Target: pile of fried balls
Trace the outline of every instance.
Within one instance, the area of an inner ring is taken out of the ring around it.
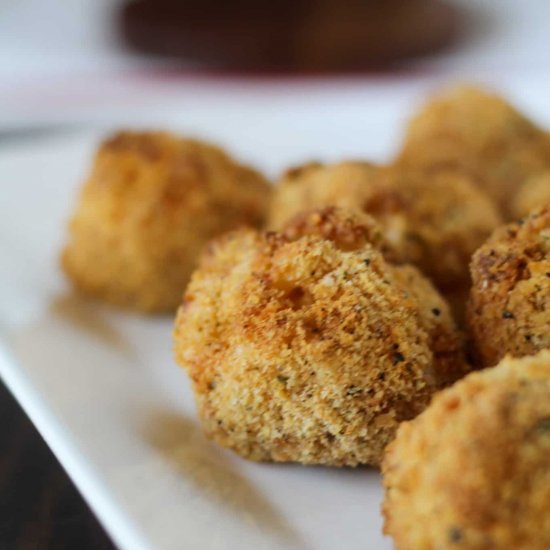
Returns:
[[[204,432],[213,440],[251,460],[341,466],[381,466],[385,495],[382,507],[385,533],[392,536],[397,550],[474,549],[550,549],[550,178],[550,135],[501,97],[478,88],[462,86],[439,92],[410,120],[398,155],[385,166],[360,159],[329,164],[310,162],[286,170],[274,186],[256,169],[241,163],[216,146],[164,132],[121,131],[101,144],[70,223],[68,240],[60,263],[78,291],[118,306],[146,313],[177,313],[174,334],[175,357],[191,379]]]

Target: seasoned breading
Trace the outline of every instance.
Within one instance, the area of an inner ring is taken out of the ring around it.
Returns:
[[[463,352],[464,346],[464,340],[458,330],[449,306],[447,302],[437,291],[427,278],[422,275],[414,266],[407,265],[391,266],[394,276],[410,297],[414,298],[417,304],[420,318],[420,323],[429,336],[429,346],[433,354],[434,368],[438,388],[444,387],[461,378],[471,370],[471,366],[466,362]]]
[[[323,238],[334,242],[338,248],[345,251],[358,250],[369,244],[381,252],[385,259],[393,263],[402,263],[402,259],[399,254],[386,239],[381,226],[373,217],[358,210],[343,208],[336,206],[329,206],[322,208],[302,211],[287,221],[281,228],[283,235],[291,241],[307,235],[317,235]]]
[[[111,303],[143,311],[175,311],[201,249],[210,238],[243,224],[259,225],[263,220],[271,189],[261,175],[247,167],[239,165],[218,148],[201,142],[180,138],[164,132],[121,132],[106,140],[96,154],[91,173],[82,190],[77,208],[70,225],[69,238],[62,259],[63,268],[78,289]]]
[[[392,536],[397,550],[423,550],[464,548],[470,550],[493,548],[501,550],[546,550],[550,545],[550,352],[544,351],[537,356],[520,359],[505,358],[497,367],[470,374],[450,388],[437,394],[428,408],[414,420],[401,425],[394,440],[388,447],[382,466],[385,490],[383,509],[385,520],[385,533]]]
[[[280,229],[289,219],[302,211],[327,206],[335,206],[362,211],[363,196],[366,191],[366,184],[379,179],[380,168],[371,163],[356,161],[348,161],[330,165],[324,165],[318,162],[307,164],[287,170],[278,183],[273,196],[268,219],[268,226],[273,229]]]
[[[433,354],[439,387],[443,387],[463,376],[470,370],[470,366],[465,362],[462,354],[463,340],[457,330],[448,304],[427,279],[412,265],[388,265],[394,276],[408,294],[417,301],[421,324],[430,336],[430,348]],[[334,242],[343,251],[359,250],[369,243],[383,254],[384,258],[391,264],[403,264],[398,254],[385,239],[381,227],[369,214],[337,207],[328,207],[320,209],[304,211],[289,221],[283,228],[283,234],[292,241],[307,235],[317,235]]]
[[[522,221],[498,228],[489,239],[474,255],[471,265],[473,283],[468,308],[468,320],[473,343],[480,364],[487,366],[495,365],[506,353],[519,357],[532,354],[550,346],[550,206],[546,206],[532,213]]]
[[[456,172],[444,171],[430,174],[396,167],[382,167],[360,162],[345,162],[325,167],[318,164],[307,166],[303,169],[288,172],[276,188],[270,210],[268,226],[278,229],[291,217],[303,210],[332,205],[369,213],[381,224],[385,239],[401,259],[414,264],[441,289],[451,289],[469,284],[467,265],[472,254],[502,220],[492,202],[464,176]]]
[[[367,229],[352,228],[354,217],[339,222],[335,213],[324,212],[310,214],[310,223],[299,222],[284,233],[245,231],[233,232],[213,242],[190,282],[176,321],[175,346],[177,361],[187,370],[193,382],[199,413],[206,433],[217,442],[252,460],[290,461],[338,466],[379,463],[385,445],[391,440],[399,423],[421,412],[439,386],[464,371],[460,341],[444,302],[416,270],[389,265],[375,247],[361,239],[372,230],[372,221],[367,221]],[[319,234],[315,228],[316,220],[324,220]],[[353,239],[342,238],[348,229]],[[421,308],[417,299],[427,299]],[[443,352],[443,341],[449,344]]]
[[[407,166],[429,169],[454,168],[472,176],[474,181],[499,205],[506,217],[510,217],[511,204],[514,196],[528,177],[550,168],[550,141],[548,135],[501,97],[474,87],[460,86],[439,94],[426,104],[410,122],[398,162]]]

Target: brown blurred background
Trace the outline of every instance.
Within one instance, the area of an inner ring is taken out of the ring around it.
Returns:
[[[285,0],[272,1],[252,0],[189,0],[185,1],[165,0],[133,0],[122,6],[120,16],[120,29],[125,42],[137,51],[165,56],[185,62],[195,62],[204,67],[225,68],[244,70],[315,71],[358,71],[384,67],[415,56],[424,55],[449,47],[458,36],[461,24],[459,10],[444,2],[436,0]]]

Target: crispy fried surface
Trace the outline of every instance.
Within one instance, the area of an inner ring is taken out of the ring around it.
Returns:
[[[471,255],[501,221],[497,210],[488,198],[471,183],[468,178],[456,172],[442,171],[428,175],[422,172],[394,167],[381,167],[359,162],[346,162],[330,166],[312,165],[287,173],[276,189],[270,210],[269,227],[279,228],[292,216],[305,209],[334,205],[369,213],[381,224],[384,236],[400,258],[417,266],[442,289],[467,285],[469,281],[467,265]]]
[[[515,196],[513,200],[513,207],[512,211],[516,219],[526,216],[532,211],[544,205],[550,204],[550,170],[539,174],[528,179]]]
[[[286,222],[282,227],[281,231],[288,240],[295,240],[306,235],[315,235],[334,242],[339,249],[346,251],[359,250],[369,244],[381,252],[385,259],[393,263],[401,263],[402,259],[399,254],[386,239],[381,226],[373,217],[358,210],[342,208],[337,206],[329,206],[322,208],[302,211]]]
[[[82,190],[76,211],[71,221],[68,242],[62,258],[62,266],[78,289],[112,303],[144,311],[169,311],[176,309],[197,257],[205,243],[214,236],[243,224],[257,225],[262,222],[271,188],[260,175],[247,167],[238,165],[221,150],[211,145],[160,132],[121,132],[106,140],[97,152],[91,173]]]
[[[393,442],[388,447],[383,464],[385,495],[383,507],[386,533],[392,536],[398,550],[468,549],[543,550],[550,547],[550,352],[544,351],[537,356],[518,359],[505,358],[499,366],[472,374],[435,396],[430,406],[414,420],[401,425]]]
[[[291,236],[270,232],[241,231],[229,234],[214,242],[191,281],[178,314],[175,332],[175,351],[178,362],[187,370],[193,381],[199,412],[206,433],[219,443],[252,460],[293,461],[337,466],[379,463],[384,448],[402,420],[414,417],[425,407],[434,391],[449,375],[450,355],[454,354],[456,366],[462,359],[461,349],[451,349],[458,337],[444,303],[416,271],[406,273],[388,264],[377,249],[367,243],[351,251],[348,239],[341,240],[343,230],[321,224],[321,236],[306,222],[303,236],[295,226]],[[449,357],[435,359],[431,347],[438,338],[449,338]],[[420,307],[416,298],[427,296],[434,308],[440,308],[437,315]]]
[[[473,87],[461,86],[438,95],[425,105],[409,124],[399,162],[409,166],[428,168],[452,167],[471,175],[494,201],[499,204],[504,214],[509,217],[511,200],[527,178],[550,167],[550,141],[545,133],[501,97]]]
[[[394,265],[402,263],[399,255],[385,239],[381,227],[370,215],[357,211],[330,206],[320,209],[302,212],[289,221],[283,228],[283,235],[290,240],[295,240],[306,235],[317,235],[334,242],[339,249],[346,251],[362,249],[368,243],[381,252],[385,259],[392,265],[388,265],[398,283],[405,289],[408,295],[416,300],[420,316],[420,321],[430,338],[430,348],[434,356],[435,368],[439,386],[443,387],[463,376],[470,370],[462,355],[463,341],[457,330],[448,304],[427,279],[412,265]]]
[[[504,226],[496,230],[490,238],[474,255],[471,265],[473,284],[470,297],[468,316],[471,335],[480,363],[488,366],[493,365],[507,353],[516,356],[530,355],[550,346],[550,255],[550,205],[534,212],[522,221]]]
[[[283,175],[277,186],[273,197],[268,220],[269,227],[273,229],[279,229],[292,217],[304,210],[328,206],[337,206],[348,209],[362,210],[362,201],[366,184],[376,179],[381,169],[371,163],[351,161],[338,163],[333,165],[324,165],[320,163],[312,163],[287,170]]]
[[[433,354],[434,368],[438,388],[444,387],[461,378],[471,370],[471,366],[466,362],[463,354],[464,342],[462,336],[458,331],[449,305],[433,286],[414,266],[406,265],[392,266],[392,271],[395,278],[405,290],[409,296],[414,298],[418,306],[420,324],[429,336],[429,346]]]

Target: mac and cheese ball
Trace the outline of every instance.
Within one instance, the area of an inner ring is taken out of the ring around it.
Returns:
[[[114,304],[147,312],[175,311],[201,250],[210,238],[242,225],[260,225],[263,221],[271,188],[262,176],[250,168],[239,164],[218,148],[202,142],[180,138],[166,132],[121,132],[106,140],[98,150],[89,176],[81,192],[78,204],[70,224],[68,242],[62,256],[62,266],[76,287],[85,293]]]
[[[488,240],[474,255],[471,265],[473,283],[468,306],[468,320],[472,340],[479,363],[485,366],[494,366],[506,353],[518,357],[533,354],[542,349],[550,348],[550,205],[532,213],[521,221],[503,226],[497,229]]]
[[[499,206],[507,218],[511,216],[511,202],[525,180],[534,175],[550,168],[550,139],[541,129],[501,97],[474,87],[460,86],[439,94],[426,104],[410,122],[398,161],[407,166],[429,169],[454,168],[472,176],[474,180]]]
[[[309,222],[285,233],[244,230],[231,233],[213,242],[189,284],[175,324],[175,351],[178,363],[186,369],[192,380],[202,424],[209,437],[251,460],[288,461],[336,466],[377,465],[400,422],[417,415],[450,375],[452,353],[459,373],[464,367],[461,345],[444,304],[433,289],[415,281],[419,274],[396,273],[376,247],[360,238],[351,244],[361,230],[351,230],[352,238],[344,237],[345,229],[324,227],[319,235]],[[417,297],[427,295],[437,309],[432,322],[426,320],[426,305],[420,305]],[[448,356],[443,360],[440,348],[436,348],[437,333],[449,338]]]
[[[281,228],[288,219],[301,211],[324,206],[337,206],[370,214],[381,226],[385,239],[403,261],[414,264],[441,289],[452,289],[469,284],[468,262],[471,256],[501,221],[499,213],[488,197],[465,176],[457,172],[445,171],[430,174],[393,166],[382,167],[362,162],[346,162],[327,166],[313,164],[289,171],[275,189],[270,211],[268,225],[273,228]]]
[[[515,359],[507,357],[496,367],[471,374],[434,397],[429,407],[413,421],[403,423],[398,430],[396,438],[388,447],[383,463],[385,533],[392,536],[397,550],[467,549],[544,550],[550,546],[550,352],[544,351],[537,356]]]

